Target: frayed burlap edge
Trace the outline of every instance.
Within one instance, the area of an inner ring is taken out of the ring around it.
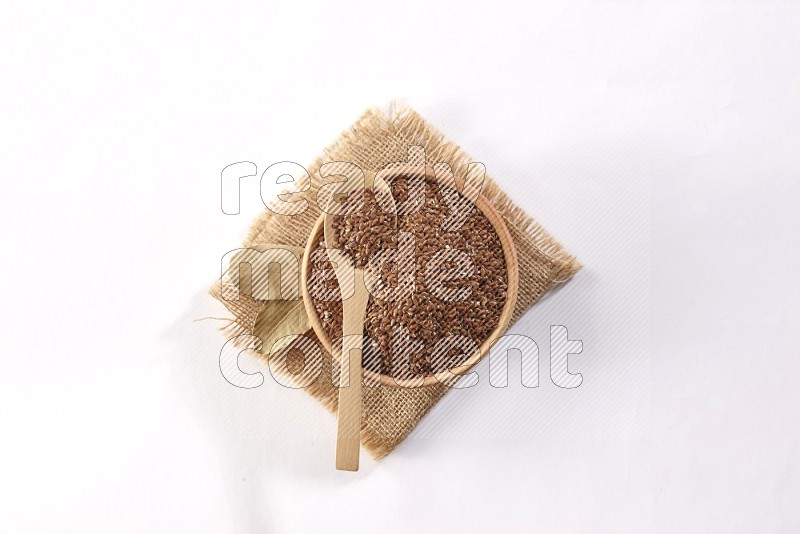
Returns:
[[[327,161],[352,161],[365,170],[375,172],[387,164],[400,161],[417,164],[422,162],[408,160],[408,147],[424,146],[426,163],[448,162],[457,178],[462,175],[473,159],[411,109],[394,104],[388,114],[378,109],[369,110],[335,141],[307,169],[311,178],[308,209],[294,217],[276,216],[266,209],[252,224],[242,247],[250,247],[270,243],[303,247],[320,212],[314,200],[320,184],[319,167]],[[488,174],[481,192],[503,216],[515,242],[520,267],[520,283],[517,303],[511,320],[512,324],[548,290],[572,277],[581,267],[578,261],[570,254],[531,217],[512,202]],[[423,388],[412,389],[379,387],[364,389],[362,428],[362,445],[377,459],[385,457],[405,438],[422,418],[450,388],[446,385],[437,384]],[[267,303],[242,295],[238,301],[227,301],[221,298],[221,287],[218,281],[211,289],[211,294],[222,302],[233,315],[233,319],[221,329],[228,339],[245,334],[256,334],[257,320]],[[334,414],[337,409],[338,397],[330,379],[318,379],[304,389]],[[316,372],[321,368],[321,377],[331,377],[331,359],[329,355],[318,362],[306,363],[306,369]],[[268,364],[268,358],[286,359],[297,347],[292,344],[271,357],[260,352],[253,354]],[[305,334],[317,342],[313,330]],[[286,369],[287,365],[273,365],[272,369]]]

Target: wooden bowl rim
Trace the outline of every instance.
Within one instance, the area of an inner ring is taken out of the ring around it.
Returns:
[[[369,377],[374,384],[377,378],[381,385],[389,387],[406,387],[410,388],[425,387],[437,383],[452,383],[455,375],[463,375],[484,358],[489,352],[493,344],[505,331],[509,323],[516,304],[519,280],[518,263],[515,244],[503,218],[497,210],[483,195],[479,194],[476,199],[475,204],[491,223],[500,239],[505,259],[507,275],[507,298],[499,319],[497,326],[481,345],[479,352],[457,367],[426,376],[421,382],[418,378],[408,379],[397,379],[392,376],[379,373],[362,368],[363,375]],[[310,255],[323,228],[325,213],[322,213],[313,227],[303,253],[301,269],[301,289],[305,308],[312,328],[327,351],[333,356],[332,341],[322,326],[308,290],[307,284],[310,267]],[[416,166],[404,165],[395,167],[385,168],[379,173],[386,178],[424,173],[426,177],[438,181],[430,166]]]

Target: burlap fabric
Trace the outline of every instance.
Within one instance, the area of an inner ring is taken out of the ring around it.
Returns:
[[[350,129],[346,131],[307,168],[312,182],[307,210],[295,216],[277,216],[266,209],[252,225],[243,247],[275,244],[304,247],[312,227],[321,213],[314,200],[321,181],[319,169],[322,164],[331,161],[351,161],[367,171],[376,172],[390,162],[422,163],[412,160],[422,152],[414,148],[409,159],[410,147],[422,146],[428,164],[447,162],[456,176],[463,176],[469,163],[475,161],[412,110],[402,107],[395,107],[387,113],[376,109],[367,111]],[[566,281],[580,269],[580,264],[534,220],[513,203],[488,174],[481,192],[503,216],[516,244],[520,273],[519,293],[512,320],[512,324],[546,292],[558,284]],[[385,457],[402,441],[449,389],[446,385],[435,385],[412,389],[405,388],[371,387],[363,389],[362,445],[377,459]],[[218,281],[210,290],[232,313],[231,323],[222,329],[229,339],[242,334],[251,334],[264,339],[263,345],[255,345],[255,354],[271,364],[270,369],[297,370],[289,360],[299,351],[295,350],[299,340],[271,355],[267,354],[272,344],[265,339],[281,334],[306,332],[306,336],[316,341],[316,336],[309,328],[301,302],[264,301],[241,295],[238,300],[222,299],[222,286]],[[322,370],[320,377],[304,389],[334,414],[337,409],[337,391],[331,379],[332,358],[323,353],[316,361],[299,362],[301,371],[295,377],[302,377],[305,370]]]

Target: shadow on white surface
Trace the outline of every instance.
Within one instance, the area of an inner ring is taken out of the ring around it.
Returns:
[[[175,384],[216,450],[219,468],[223,470],[230,502],[253,528],[270,530],[270,491],[277,491],[283,478],[305,478],[311,483],[353,484],[370,475],[376,464],[362,449],[360,471],[353,473],[338,472],[334,469],[335,417],[302,390],[285,388],[273,380],[267,367],[248,355],[242,355],[238,364],[245,373],[262,372],[265,381],[260,387],[249,389],[238,388],[226,381],[219,368],[219,355],[225,339],[219,329],[225,322],[208,317],[225,317],[228,312],[207,293],[199,291],[165,336],[173,347],[170,356]]]

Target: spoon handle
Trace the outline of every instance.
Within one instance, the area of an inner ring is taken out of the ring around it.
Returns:
[[[338,399],[338,420],[336,454],[336,469],[340,470],[357,471],[359,467],[359,456],[362,407],[362,350],[365,313],[369,297],[369,293],[364,284],[364,270],[355,269],[355,291],[352,297],[343,301],[343,335],[340,361],[343,366]]]

